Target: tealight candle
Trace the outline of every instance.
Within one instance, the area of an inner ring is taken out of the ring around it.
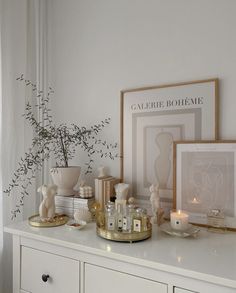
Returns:
[[[171,212],[170,219],[171,217],[171,227],[176,230],[182,230],[182,231],[187,229],[188,227],[188,223],[189,215],[186,213],[180,210],[176,211]]]

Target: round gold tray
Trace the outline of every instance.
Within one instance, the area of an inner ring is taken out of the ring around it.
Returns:
[[[106,239],[114,241],[123,242],[134,242],[144,240],[152,236],[152,230],[151,225],[147,231],[142,232],[124,233],[116,231],[109,231],[97,226],[97,235],[98,235],[103,238]]]
[[[30,225],[36,227],[54,227],[66,224],[69,219],[70,218],[66,215],[62,214],[56,214],[53,219],[52,219],[45,221],[44,221],[40,218],[39,214],[29,217],[28,220]]]

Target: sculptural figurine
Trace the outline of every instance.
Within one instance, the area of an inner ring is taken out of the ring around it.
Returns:
[[[153,224],[157,223],[157,212],[160,207],[160,203],[159,190],[159,185],[158,183],[156,184],[152,184],[149,189],[151,193],[150,199],[152,211],[152,216],[151,220]]]
[[[39,187],[37,191],[43,194],[43,199],[39,207],[39,214],[41,219],[43,220],[52,219],[55,215],[55,196],[57,192],[57,186],[55,185],[46,186],[48,185],[43,185]]]

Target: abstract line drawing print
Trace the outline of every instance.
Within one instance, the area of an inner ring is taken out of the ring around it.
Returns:
[[[162,126],[148,126],[143,129],[144,133],[143,164],[143,176],[142,181],[145,188],[149,188],[152,183],[159,183],[159,188],[172,190],[172,170],[173,172],[172,159],[173,149],[172,144],[173,140],[177,139],[184,136],[184,125],[164,125]]]
[[[234,162],[233,153],[215,152],[203,152],[199,153],[190,152],[182,154],[183,164],[182,172],[183,172],[182,182],[183,190],[183,208],[191,212],[200,213],[206,213],[211,209],[219,209],[224,211],[227,216],[234,216],[234,171],[232,162]],[[194,197],[197,201],[193,202]]]

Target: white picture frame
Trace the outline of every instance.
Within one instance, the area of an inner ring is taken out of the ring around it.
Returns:
[[[150,207],[149,199],[150,197],[149,186],[153,183],[159,182],[162,207],[167,210],[172,207],[173,195],[173,162],[172,155],[173,151],[172,142],[175,140],[185,140],[218,139],[218,78],[212,79],[149,87],[121,91],[121,176],[122,180],[130,184],[131,188],[130,194],[136,198],[139,204],[148,208]],[[158,152],[162,154],[158,159]],[[162,161],[157,162],[160,157]]]
[[[207,214],[212,210],[219,210],[224,214],[226,227],[230,229],[236,229],[236,141],[201,141],[195,142],[187,141],[174,143],[174,209],[186,210],[189,214],[191,223],[207,226]]]

